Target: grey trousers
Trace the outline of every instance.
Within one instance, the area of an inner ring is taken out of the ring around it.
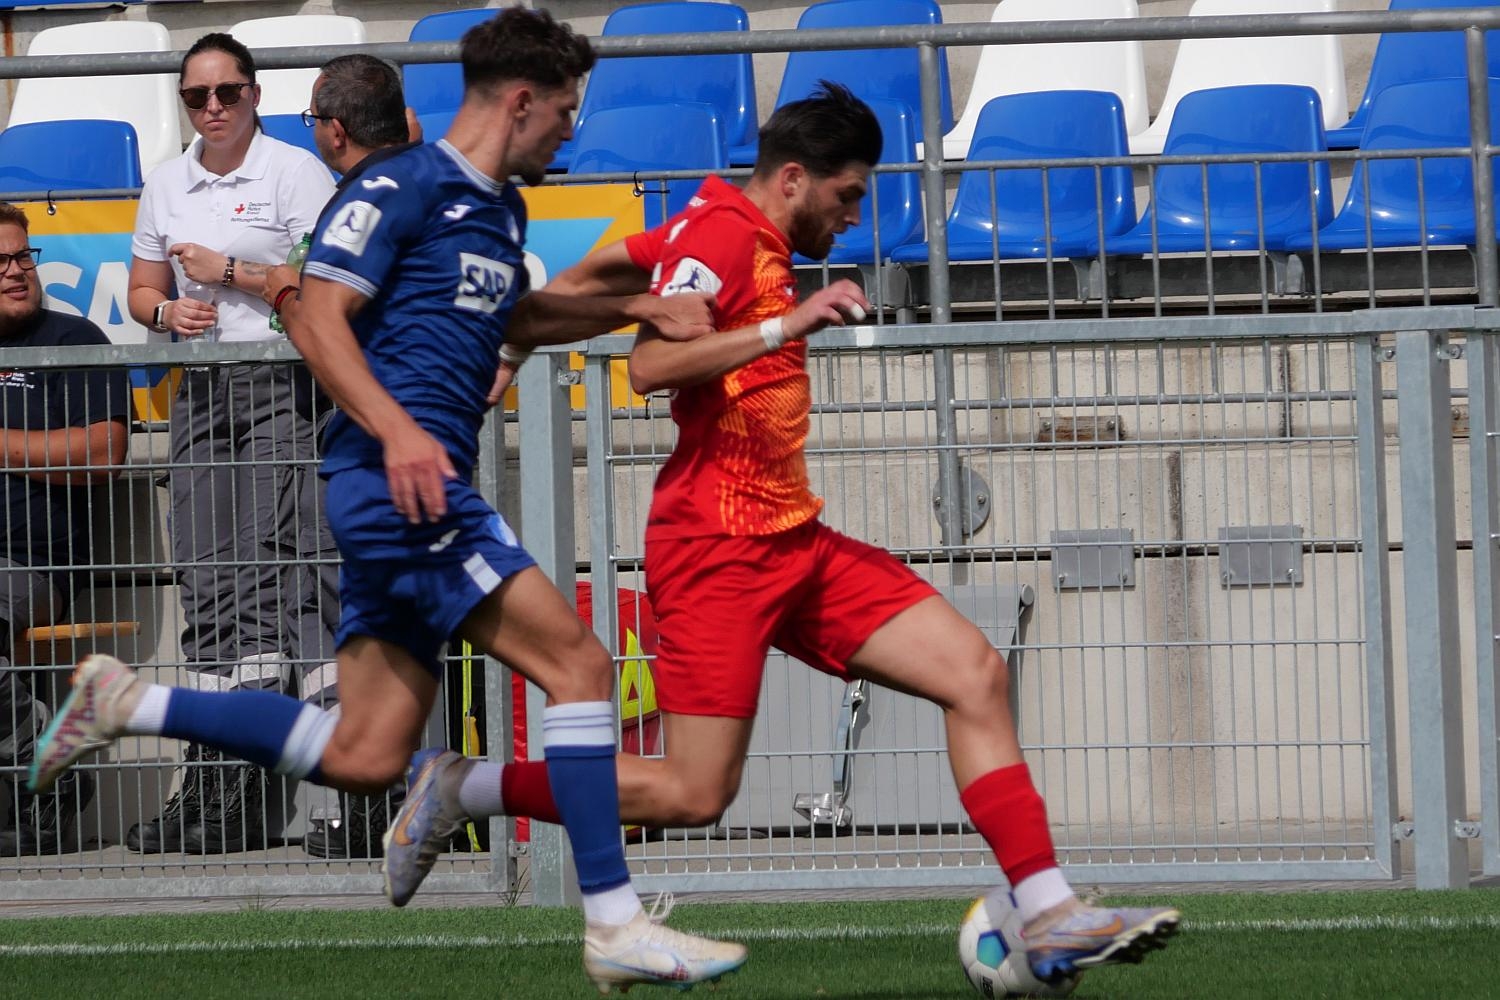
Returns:
[[[333,656],[332,635],[338,619],[336,548],[326,527],[317,475],[317,430],[310,406],[310,379],[293,365],[242,365],[185,371],[171,414],[171,537],[185,621],[181,644],[183,658],[199,672],[200,684],[207,687],[280,687],[297,677],[315,673]]]
[[[36,701],[30,687],[13,665],[12,650],[28,627],[53,623],[64,609],[66,603],[47,575],[0,556],[0,767],[17,767],[30,763],[35,742],[49,717]],[[65,687],[62,674],[58,674],[58,688]],[[20,775],[7,775],[15,780]]]

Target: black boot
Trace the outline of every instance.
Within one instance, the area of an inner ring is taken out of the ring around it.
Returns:
[[[184,832],[187,826],[200,822],[206,769],[197,765],[208,759],[220,759],[216,752],[196,744],[189,744],[184,752],[182,778],[179,788],[167,801],[160,816],[148,822],[135,824],[128,831],[125,840],[127,848],[138,853],[175,853],[183,850]]]
[[[339,795],[340,817],[330,820],[318,820],[303,838],[303,849],[311,856],[333,860],[382,857],[384,852],[383,837],[392,817],[398,812],[405,797],[405,782],[380,796],[363,796],[343,794]]]
[[[187,826],[184,831],[183,852],[191,854],[225,854],[264,848],[266,840],[266,823],[265,798],[269,777],[265,769],[246,763],[204,768],[202,808],[198,822]],[[223,756],[207,750],[221,761]]]
[[[86,772],[70,771],[57,780],[53,788],[42,794],[29,793],[22,785],[18,798],[18,807],[10,822],[0,830],[0,858],[74,853],[83,850],[80,818],[94,796],[94,778]]]

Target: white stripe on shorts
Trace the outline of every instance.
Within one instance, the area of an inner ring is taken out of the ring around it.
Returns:
[[[484,594],[489,594],[501,585],[502,579],[479,553],[474,553],[464,563],[464,568],[472,579]]]

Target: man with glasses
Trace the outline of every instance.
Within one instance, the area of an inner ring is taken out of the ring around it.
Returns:
[[[88,563],[89,489],[116,476],[126,453],[129,413],[129,385],[123,370],[14,370],[4,363],[4,350],[109,343],[103,332],[89,320],[45,309],[36,269],[39,252],[29,245],[28,217],[12,204],[0,203],[0,430],[0,506],[5,518],[0,538],[0,769],[27,765],[49,713],[11,662],[10,654],[27,628],[60,621],[66,613],[74,584],[88,575],[69,568]],[[6,774],[0,815],[10,814],[0,831],[0,863],[19,856],[66,853],[82,849],[79,820],[94,793],[90,775],[75,772],[47,794],[33,795]]]

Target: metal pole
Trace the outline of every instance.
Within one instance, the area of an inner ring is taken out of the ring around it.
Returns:
[[[1496,435],[1500,428],[1496,348],[1489,334],[1471,333],[1467,339],[1466,358],[1469,386],[1471,505],[1473,540],[1477,702],[1483,870],[1487,875],[1500,874],[1500,730],[1500,692],[1497,688],[1497,630],[1500,626],[1500,588],[1497,584],[1496,534],[1500,532],[1500,498],[1496,489],[1497,466]]]
[[[523,541],[542,571],[570,598],[575,592],[575,558],[570,410],[567,392],[558,384],[567,355],[541,352],[519,372],[521,479],[521,506],[526,535]],[[530,829],[530,881],[534,905],[559,906],[576,902],[578,895],[568,844],[562,826],[533,822]],[[531,759],[539,759],[544,742],[542,726],[546,697],[539,687],[528,683],[526,696],[528,740]]]
[[[497,661],[485,655],[481,677],[485,722],[484,744],[485,756],[491,761],[505,761],[510,757],[512,709],[510,694],[510,672]],[[501,483],[504,451],[503,428],[503,409],[496,407],[487,415],[480,438],[480,448],[475,480],[480,493],[497,510],[502,510]],[[508,892],[514,887],[517,874],[515,860],[511,850],[512,821],[504,817],[493,817],[488,825],[491,857],[490,887],[496,892]]]
[[[1363,609],[1371,806],[1371,843],[1378,862],[1395,878],[1401,874],[1400,854],[1395,849],[1394,824],[1398,809],[1393,667],[1392,658],[1384,416],[1382,361],[1386,351],[1372,338],[1355,340],[1354,368],[1361,555],[1360,565]]]
[[[1454,834],[1465,809],[1460,677],[1455,513],[1448,339],[1442,332],[1410,331],[1396,334],[1404,575],[1407,672],[1416,877],[1418,888],[1456,888],[1468,885],[1467,850]]]
[[[1473,169],[1474,188],[1473,192],[1477,239],[1475,250],[1476,281],[1479,305],[1490,306],[1500,305],[1500,274],[1497,270],[1495,195],[1492,161],[1488,151],[1491,142],[1488,67],[1484,30],[1470,26],[1465,32],[1467,70],[1469,91],[1471,157]]]

